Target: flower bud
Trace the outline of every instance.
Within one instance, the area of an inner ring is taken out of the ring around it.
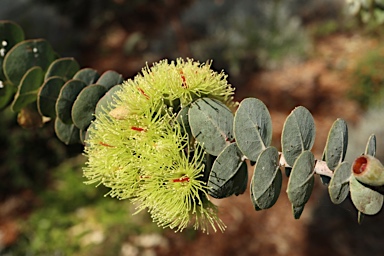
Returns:
[[[352,170],[354,175],[357,180],[365,184],[372,186],[380,186],[384,185],[384,168],[380,161],[374,157],[369,155],[363,155],[357,158],[356,158],[352,166]]]
[[[115,108],[109,112],[109,115],[118,120],[123,120],[127,118],[129,116],[130,112],[127,108],[123,106],[120,106]]]

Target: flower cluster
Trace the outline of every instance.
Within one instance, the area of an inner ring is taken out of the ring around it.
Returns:
[[[87,165],[84,169],[84,176],[88,179],[87,183],[93,183],[102,184],[111,189],[108,195],[122,199],[130,199],[138,205],[138,210],[147,209],[155,222],[161,226],[173,228],[179,232],[191,224],[198,228],[208,232],[210,225],[214,229],[224,229],[224,225],[217,215],[217,208],[209,200],[206,183],[202,178],[204,173],[204,151],[197,145],[190,145],[189,135],[184,130],[183,126],[176,122],[177,113],[184,107],[201,97],[208,97],[218,99],[228,105],[232,105],[233,89],[226,81],[226,75],[212,71],[209,63],[201,64],[192,60],[178,59],[169,63],[165,60],[156,63],[151,68],[146,67],[133,80],[129,80],[124,83],[120,91],[116,93],[115,103],[110,106],[112,110],[105,114],[99,114],[88,130],[89,138],[86,142],[85,152],[88,157]]]

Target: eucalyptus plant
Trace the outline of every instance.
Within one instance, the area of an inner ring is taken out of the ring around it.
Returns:
[[[359,214],[359,222],[363,215],[373,215],[378,213],[383,206],[384,166],[375,158],[376,138],[373,134],[368,140],[364,154],[351,163],[344,160],[348,144],[348,131],[346,122],[340,118],[336,120],[330,130],[322,158],[317,160],[311,151],[315,138],[315,124],[311,113],[303,106],[296,107],[285,120],[281,138],[281,152],[272,144],[272,123],[270,114],[265,104],[257,98],[247,98],[238,103],[233,101],[234,89],[227,81],[227,75],[223,72],[216,72],[211,69],[211,62],[200,63],[191,59],[163,60],[146,67],[132,79],[124,80],[122,75],[114,71],[107,71],[101,74],[91,68],[83,68],[72,58],[61,58],[44,39],[25,40],[23,30],[15,23],[8,21],[0,21],[0,109],[8,107],[18,113],[18,121],[22,127],[37,127],[50,120],[54,121],[56,135],[64,144],[82,143],[88,160],[84,169],[85,184],[103,185],[111,189],[108,194],[119,199],[128,199],[137,205],[137,211],[147,210],[158,225],[181,231],[190,225],[209,233],[210,229],[224,231],[225,225],[218,216],[218,209],[211,201],[211,197],[219,199],[242,194],[247,190],[249,162],[253,165],[250,180],[250,199],[256,211],[271,208],[277,201],[282,188],[283,170],[288,178],[287,194],[291,203],[294,218],[299,219],[312,193],[316,175],[327,186],[331,202],[341,204],[349,195]]]

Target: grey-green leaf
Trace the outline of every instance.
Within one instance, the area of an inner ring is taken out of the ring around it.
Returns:
[[[61,58],[56,60],[52,62],[47,71],[45,75],[45,80],[46,80],[51,77],[56,76],[60,77],[65,81],[71,80],[73,76],[79,71],[80,67],[79,63],[73,58],[68,57],[64,58]]]
[[[251,199],[254,205],[256,210],[267,209],[273,206],[277,200],[280,194],[282,183],[282,174],[279,168],[279,155],[277,149],[274,147],[269,147],[260,153],[256,163],[253,176],[251,182],[250,191],[251,189]]]
[[[18,43],[24,40],[24,33],[21,27],[15,23],[14,23],[10,21],[0,21],[0,80],[5,81],[6,79],[3,70],[3,66],[4,58],[11,48]]]
[[[18,88],[18,90],[12,103],[11,107],[14,112],[19,112],[23,108],[29,104],[36,101],[39,88],[43,82],[44,76],[43,70],[39,67],[35,66],[28,70],[23,77]]]
[[[263,102],[255,98],[247,98],[241,102],[235,114],[234,121],[234,136],[238,145],[238,146],[245,156],[252,161],[256,161],[260,152],[270,145],[272,137],[272,121],[268,110]]]
[[[365,151],[365,155],[369,155],[374,156],[376,155],[376,137],[373,133],[369,138],[366,145]]]
[[[87,86],[83,81],[77,80],[68,80],[61,89],[60,93],[56,102],[56,115],[63,123],[67,124],[71,124],[73,123],[71,115],[72,111],[72,107],[77,97],[81,90]]]
[[[78,80],[82,81],[87,85],[95,84],[97,80],[98,80],[100,76],[96,70],[89,68],[82,68],[84,69],[80,69],[73,77],[74,80]]]
[[[347,197],[349,193],[349,182],[351,174],[351,164],[347,162],[341,162],[343,163],[339,164],[335,170],[328,187],[328,191],[330,196],[331,201],[335,204],[339,204],[343,202]]]
[[[3,81],[2,88],[0,88],[0,110],[1,110],[7,107],[10,103],[14,97],[17,90],[17,87],[16,87],[9,83]]]
[[[48,42],[42,39],[34,39],[30,40],[23,41],[15,45],[8,53],[5,57],[4,62],[4,72],[5,76],[13,85],[18,86],[22,78],[27,71],[31,68],[35,66],[39,66],[45,72],[50,64],[57,56]]]
[[[91,122],[94,118],[94,116],[96,105],[99,100],[106,92],[106,87],[99,85],[95,84],[86,87],[81,91],[74,102],[72,109],[72,119],[74,124],[81,130],[85,130],[89,126]]]
[[[358,182],[354,175],[351,175],[350,182],[350,192],[352,201],[355,206],[357,210],[364,214],[369,215],[374,215],[378,213],[381,209],[383,205],[383,200],[384,196],[378,192],[375,191],[365,186]]]
[[[198,142],[202,143],[203,147],[208,153],[216,156],[224,149],[227,144],[227,142],[233,140],[233,114],[227,106],[218,100],[207,98],[201,98],[192,103],[188,113],[190,127],[193,135]]]
[[[120,74],[114,71],[110,70],[106,71],[105,71],[96,82],[96,84],[104,86],[106,89],[107,90],[108,90],[114,86],[117,85],[121,84],[123,81],[123,76]]]
[[[348,143],[348,132],[347,123],[342,119],[338,118],[333,124],[329,132],[325,148],[325,160],[329,169],[334,170],[342,162],[343,162],[346,154]]]
[[[184,107],[178,112],[176,119],[177,122],[179,123],[183,130],[183,134],[184,133],[189,135],[189,140],[192,135],[191,129],[190,127],[188,114],[189,112],[190,105],[188,105]]]
[[[95,114],[96,116],[100,114],[101,113],[105,113],[105,110],[107,113],[113,109],[113,105],[116,104],[116,99],[118,99],[117,92],[121,90],[122,89],[122,85],[115,85],[115,86],[109,89],[96,104]]]
[[[40,88],[38,93],[37,100],[37,105],[39,113],[43,116],[54,118],[56,117],[56,112],[55,108],[57,99],[60,93],[61,88],[62,88],[65,83],[65,81],[60,77],[49,77],[43,84]]]
[[[311,149],[314,143],[315,137],[315,127],[314,120],[310,112],[305,108],[300,106],[295,108],[287,118],[284,124],[282,134],[281,142],[282,146],[282,150],[287,163],[292,167],[296,159],[303,151]]]
[[[55,131],[58,138],[67,145],[71,144],[80,143],[80,130],[73,124],[66,124],[62,122],[59,118],[55,118]]]
[[[231,143],[220,153],[214,162],[209,177],[207,186],[209,187],[208,193],[215,198],[223,198],[228,197],[234,194],[240,194],[244,192],[244,183],[246,184],[248,179],[247,172],[247,168],[246,164],[243,160],[241,151],[237,147],[236,143]]]
[[[315,165],[314,155],[309,151],[303,151],[296,160],[293,166],[292,171],[289,178],[287,191],[289,199],[293,207],[294,212],[294,216],[297,220],[300,217],[301,213],[300,211],[294,211],[300,209],[296,207],[303,207],[309,199],[313,189],[314,183],[314,163]]]

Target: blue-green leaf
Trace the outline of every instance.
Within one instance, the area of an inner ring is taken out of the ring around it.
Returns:
[[[315,138],[315,127],[314,120],[310,112],[305,108],[300,106],[295,108],[287,118],[284,124],[282,134],[281,141],[283,154],[286,161],[292,167],[296,159],[301,153],[312,148]]]
[[[347,162],[342,162],[342,163],[338,165],[334,172],[334,174],[329,184],[328,189],[331,200],[334,204],[339,204],[343,202],[347,197],[349,193],[349,182],[351,174],[351,164]]]
[[[250,190],[251,192],[251,199],[254,205],[256,210],[266,209],[272,207],[277,200],[280,194],[282,183],[282,174],[279,168],[279,155],[277,149],[273,147],[269,147],[260,153],[256,163],[254,173],[251,182]]]
[[[247,98],[241,102],[235,114],[234,121],[234,135],[237,145],[246,157],[252,161],[256,161],[260,152],[270,145],[272,137],[272,121],[268,110],[263,102],[255,98]]]
[[[305,205],[309,199],[313,189],[314,183],[314,163],[315,165],[314,155],[309,151],[303,151],[296,160],[293,166],[289,179],[287,191],[288,197],[292,205],[294,215],[295,219],[299,219]]]
[[[325,148],[325,160],[329,169],[334,170],[340,163],[344,161],[345,156],[348,144],[348,130],[346,122],[342,119],[338,118],[333,124],[329,132]]]
[[[246,164],[243,160],[241,151],[237,147],[236,143],[231,143],[220,153],[214,162],[209,176],[208,183],[209,188],[208,193],[215,198],[223,198],[228,197],[234,194],[241,194],[245,191],[248,178],[247,172],[247,168]]]
[[[217,100],[208,98],[201,98],[192,103],[188,113],[190,127],[193,135],[197,141],[201,143],[206,151],[210,154],[217,156],[226,146],[228,142],[232,141],[233,137],[233,115],[229,108],[221,102]]]

